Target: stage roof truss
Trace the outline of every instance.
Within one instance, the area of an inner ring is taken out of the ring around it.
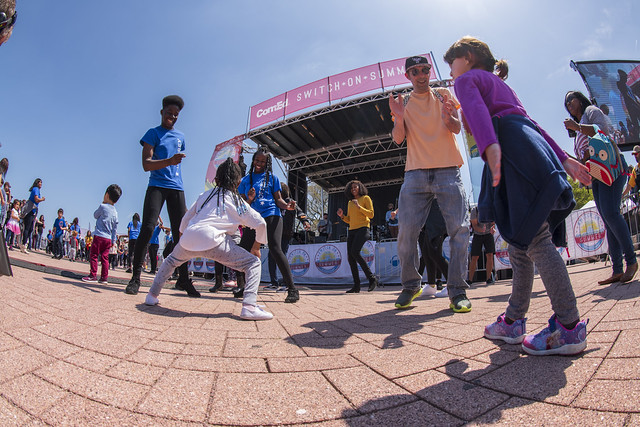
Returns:
[[[342,192],[348,182],[355,179],[362,181],[368,187],[381,187],[401,184],[404,179],[404,166],[406,162],[406,143],[396,144],[391,137],[393,125],[388,102],[389,91],[377,93],[327,106],[283,120],[249,132],[246,136],[257,144],[266,146],[271,153],[285,164],[288,171],[304,175],[330,193]],[[412,88],[408,86],[391,91],[395,94],[411,92]],[[446,86],[446,82],[435,82],[432,86]]]
[[[288,165],[290,170],[298,170],[313,166],[335,162],[347,159],[355,159],[370,155],[374,155],[380,153],[401,152],[406,152],[406,147],[405,143],[399,145],[393,142],[390,135],[386,135],[386,138],[381,138],[377,136],[354,141],[349,141],[333,146],[307,152],[302,152],[297,155],[280,158]]]
[[[404,166],[406,159],[406,155],[400,155],[395,158],[388,158],[364,162],[359,162],[353,165],[330,168],[323,168],[316,172],[310,172],[306,174],[309,179],[314,180],[314,179],[327,178],[337,175],[350,174],[356,174],[365,171],[372,171],[389,168],[391,167]]]

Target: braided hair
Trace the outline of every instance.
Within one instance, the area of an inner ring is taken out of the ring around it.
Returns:
[[[221,205],[220,198],[222,195],[222,206],[224,206],[224,198],[226,193],[230,193],[233,202],[236,207],[239,214],[246,212],[247,208],[238,193],[237,188],[242,176],[240,166],[234,162],[232,158],[228,157],[218,168],[216,172],[215,181],[216,186],[211,191],[198,211],[202,210],[207,203],[215,196],[217,196],[217,205],[219,210]]]
[[[272,158],[270,154],[265,147],[259,147],[257,151],[253,155],[249,172],[249,176],[250,184],[249,188],[253,188],[253,178],[255,158],[259,155],[262,155],[266,157],[265,176],[260,189],[257,193],[262,194],[267,190],[271,182],[271,178],[273,174],[272,169]]]

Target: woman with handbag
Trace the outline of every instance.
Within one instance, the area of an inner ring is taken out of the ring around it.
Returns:
[[[620,211],[622,193],[626,183],[626,176],[622,173],[610,186],[596,179],[592,180],[593,197],[597,208],[605,224],[610,257],[612,261],[613,271],[612,276],[597,283],[604,285],[618,282],[625,283],[632,280],[637,272],[638,266],[634,248],[629,229]],[[565,108],[572,117],[564,121],[565,128],[576,133],[574,145],[575,154],[583,164],[589,158],[589,138],[595,136],[597,131],[596,126],[609,136],[614,130],[603,112],[589,101],[585,95],[577,91],[569,91],[565,97]],[[623,273],[623,255],[627,265]]]

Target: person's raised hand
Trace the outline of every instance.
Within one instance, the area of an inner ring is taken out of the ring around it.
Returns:
[[[397,119],[402,119],[404,114],[404,98],[402,94],[400,94],[396,97],[393,96],[393,94],[390,94],[389,99],[389,105],[391,112],[393,116],[399,118]]]
[[[443,94],[443,99],[442,108],[441,112],[443,120],[448,120],[455,115],[456,110],[456,104],[451,97],[450,98],[447,94]]]

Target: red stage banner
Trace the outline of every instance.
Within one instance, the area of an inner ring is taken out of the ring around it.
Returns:
[[[316,105],[345,98],[378,89],[382,90],[399,85],[409,85],[404,68],[405,58],[398,59],[374,64],[321,79],[277,96],[254,106],[250,108],[249,129],[253,129],[270,122],[282,119],[287,115],[297,112]],[[433,59],[431,54],[422,54],[426,58],[433,66]],[[430,79],[437,79],[435,70],[432,66]]]
[[[218,167],[230,156],[236,163],[239,159],[243,142],[245,138],[245,134],[239,135],[217,145],[216,146],[210,160],[205,179],[205,191],[211,188],[215,185],[215,177]]]

